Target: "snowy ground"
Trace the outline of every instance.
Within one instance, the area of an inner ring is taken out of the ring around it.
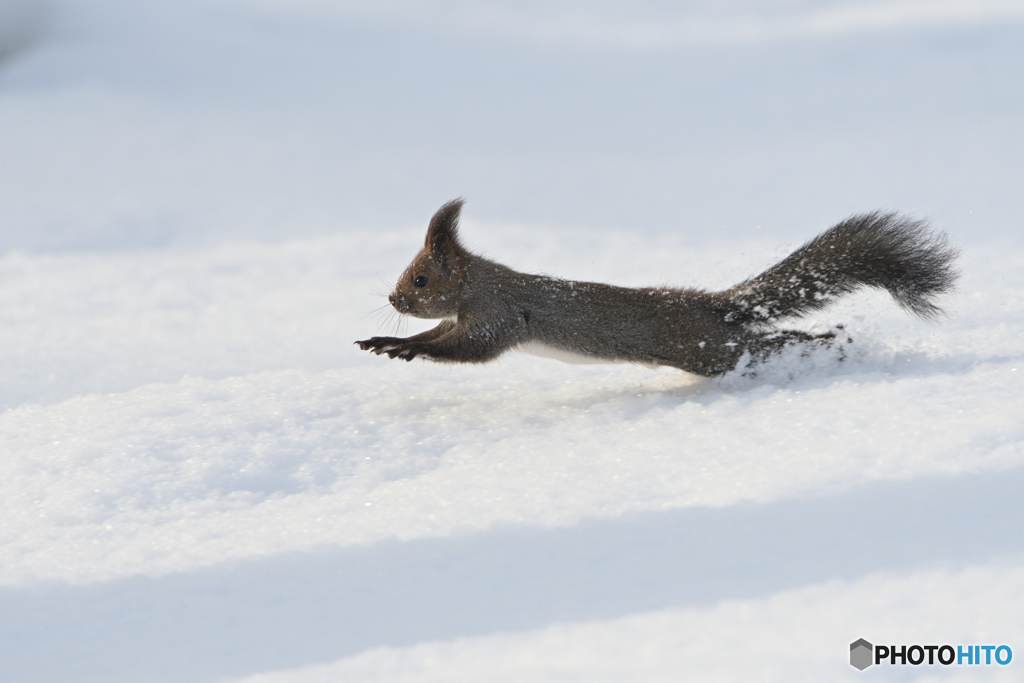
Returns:
[[[817,2],[666,4],[338,3],[221,0],[166,2],[0,0],[0,406],[0,672],[13,681],[384,681],[889,680],[1017,680],[1024,662],[1024,213],[1024,13],[1015,2]],[[626,284],[727,285],[755,273],[822,228],[852,213],[882,207],[928,217],[963,249],[961,286],[938,323],[911,321],[882,294],[862,293],[803,324],[845,323],[856,342],[848,359],[784,357],[758,377],[709,380],[631,366],[571,366],[517,354],[480,368],[392,362],[358,351],[351,341],[394,329],[383,296],[421,242],[426,220],[442,201],[466,195],[464,234],[469,244],[520,269]],[[1016,657],[1008,667],[849,667],[848,644],[861,636],[875,643],[1010,644]]]

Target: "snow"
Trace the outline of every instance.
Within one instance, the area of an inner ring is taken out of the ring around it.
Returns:
[[[1024,650],[1024,507],[1024,243],[1022,236],[1021,14],[1015,2],[638,4],[413,3],[28,1],[0,1],[0,588],[0,672],[15,681],[831,680],[864,675],[847,664],[848,644],[861,636],[875,643],[1010,644],[1016,659],[1007,667],[898,667],[884,673],[909,680],[1012,680]],[[941,321],[912,320],[884,294],[864,291],[798,324],[819,330],[842,322],[854,341],[843,361],[827,351],[782,357],[757,376],[706,380],[663,368],[564,364],[516,352],[483,367],[394,362],[359,351],[353,340],[429,325],[389,315],[385,294],[422,242],[427,219],[446,200],[467,196],[462,235],[470,246],[521,270],[627,285],[728,286],[756,273],[823,228],[853,213],[882,207],[928,218],[962,248],[962,280]]]

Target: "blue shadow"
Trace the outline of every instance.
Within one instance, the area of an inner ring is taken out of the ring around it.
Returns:
[[[838,494],[770,503],[631,514],[613,519],[585,521],[569,528],[507,527],[460,537],[396,542],[274,557],[155,578],[130,578],[89,586],[52,585],[0,590],[0,668],[6,681],[206,681],[330,661],[376,647],[537,628],[557,622],[611,618],[646,610],[705,605],[732,598],[755,598],[836,578],[851,579],[879,571],[965,565],[1024,551],[1023,470],[1009,472],[873,484]]]

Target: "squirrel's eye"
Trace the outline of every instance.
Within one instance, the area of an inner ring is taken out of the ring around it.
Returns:
[[[415,287],[423,287],[427,285],[428,279],[425,275],[420,275],[415,278],[414,283]]]

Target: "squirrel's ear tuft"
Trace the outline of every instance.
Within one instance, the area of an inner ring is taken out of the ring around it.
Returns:
[[[445,204],[435,213],[430,222],[425,241],[425,246],[433,258],[438,261],[444,271],[448,272],[454,258],[461,249],[458,239],[458,224],[461,210],[465,200],[461,197]]]

